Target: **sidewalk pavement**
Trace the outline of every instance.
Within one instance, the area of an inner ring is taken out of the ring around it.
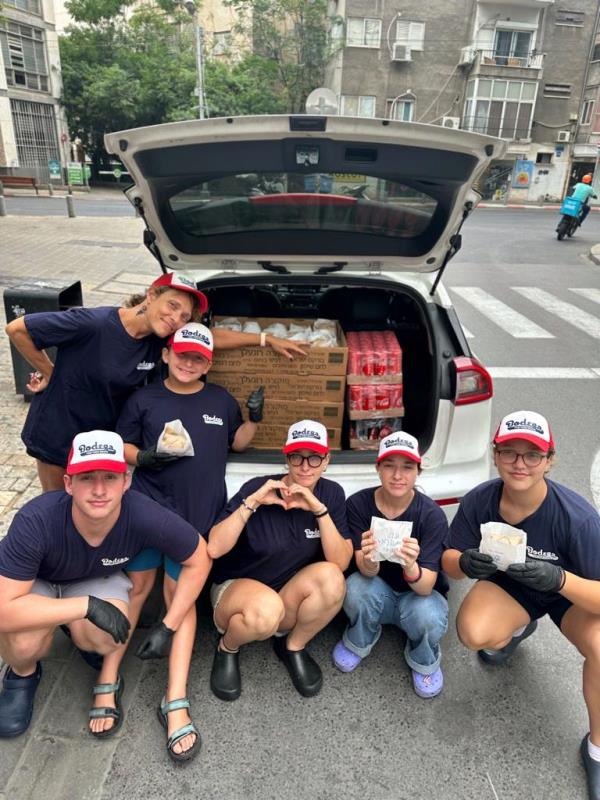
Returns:
[[[386,629],[373,654],[350,676],[335,670],[329,655],[343,628],[339,618],[317,637],[309,648],[324,670],[324,688],[317,698],[305,699],[297,694],[268,642],[251,644],[242,653],[243,696],[234,703],[222,703],[211,694],[208,682],[217,635],[208,616],[201,617],[189,688],[194,719],[203,735],[203,748],[198,758],[187,765],[172,765],[166,754],[164,733],[156,718],[156,707],[165,689],[166,662],[141,662],[135,658],[135,640],[123,664],[125,724],[113,738],[97,741],[87,734],[87,715],[94,675],[62,634],[58,633],[39,688],[31,730],[17,739],[0,741],[0,800],[180,800],[197,796],[207,800],[481,800],[585,800],[585,781],[578,754],[579,743],[588,726],[580,689],[581,659],[547,619],[504,668],[489,668],[459,644],[454,629],[456,609],[468,585],[450,592],[450,629],[443,643],[444,693],[430,702],[414,695],[410,673],[402,657],[403,644],[394,630]],[[0,289],[34,278],[81,280],[86,305],[115,304],[158,274],[158,267],[141,243],[143,223],[138,218],[69,218],[8,216],[0,221],[1,250]],[[0,414],[0,536],[18,509],[40,489],[19,437],[27,406],[14,392],[8,342],[0,336],[2,408]]]

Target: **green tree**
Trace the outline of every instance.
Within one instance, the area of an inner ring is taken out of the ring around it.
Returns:
[[[275,68],[278,87],[287,111],[295,113],[303,112],[306,98],[313,89],[325,84],[325,69],[336,48],[328,32],[341,20],[328,14],[328,0],[226,0],[226,4],[234,8],[239,15],[238,33],[242,33],[250,27],[252,34],[251,46],[255,54],[265,60]]]

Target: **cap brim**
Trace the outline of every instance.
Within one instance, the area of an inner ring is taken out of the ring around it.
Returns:
[[[498,444],[513,440],[525,440],[535,445],[545,453],[553,447],[553,440],[549,442],[532,434],[525,433],[519,434],[512,433],[510,434],[494,438],[493,443]]]
[[[196,352],[202,355],[210,362],[212,362],[212,351],[202,345],[189,341],[191,342],[171,342],[171,346],[176,353]]]
[[[310,450],[322,455],[325,455],[329,453],[329,448],[323,445],[310,441],[300,441],[284,446],[282,452],[286,454],[303,449]]]
[[[68,465],[66,471],[67,475],[72,475],[95,471],[99,470],[116,473],[125,473],[127,470],[127,464],[124,462],[117,462],[110,460],[96,460],[94,461],[84,462]]]
[[[416,462],[417,464],[421,464],[421,457],[409,451],[404,450],[400,449],[392,449],[381,455],[377,458],[376,462],[377,464],[384,460],[390,456],[395,455],[400,455],[410,459]]]

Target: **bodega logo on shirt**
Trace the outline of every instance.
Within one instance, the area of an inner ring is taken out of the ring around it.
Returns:
[[[154,368],[156,362],[152,362],[142,361],[140,362],[139,362],[136,368],[138,370],[144,371],[148,371]]]
[[[527,545],[527,553],[530,558],[540,560],[547,560],[558,561],[559,559],[558,555],[550,551],[539,550]]]
[[[316,529],[312,529],[306,528],[304,532],[307,539],[321,538],[320,530]]]
[[[222,418],[215,416],[216,415],[203,414],[203,419],[205,424],[216,425],[223,426],[223,422]]]
[[[113,559],[107,558],[101,558],[101,562],[104,567],[110,567],[119,565],[127,562],[131,559],[128,557],[118,557]]]

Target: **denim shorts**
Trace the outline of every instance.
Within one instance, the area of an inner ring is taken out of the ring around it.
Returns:
[[[134,558],[130,560],[125,569],[128,572],[135,572],[151,570],[164,565],[165,572],[172,580],[177,581],[182,568],[180,564],[165,556],[155,548],[146,548],[137,554]]]

